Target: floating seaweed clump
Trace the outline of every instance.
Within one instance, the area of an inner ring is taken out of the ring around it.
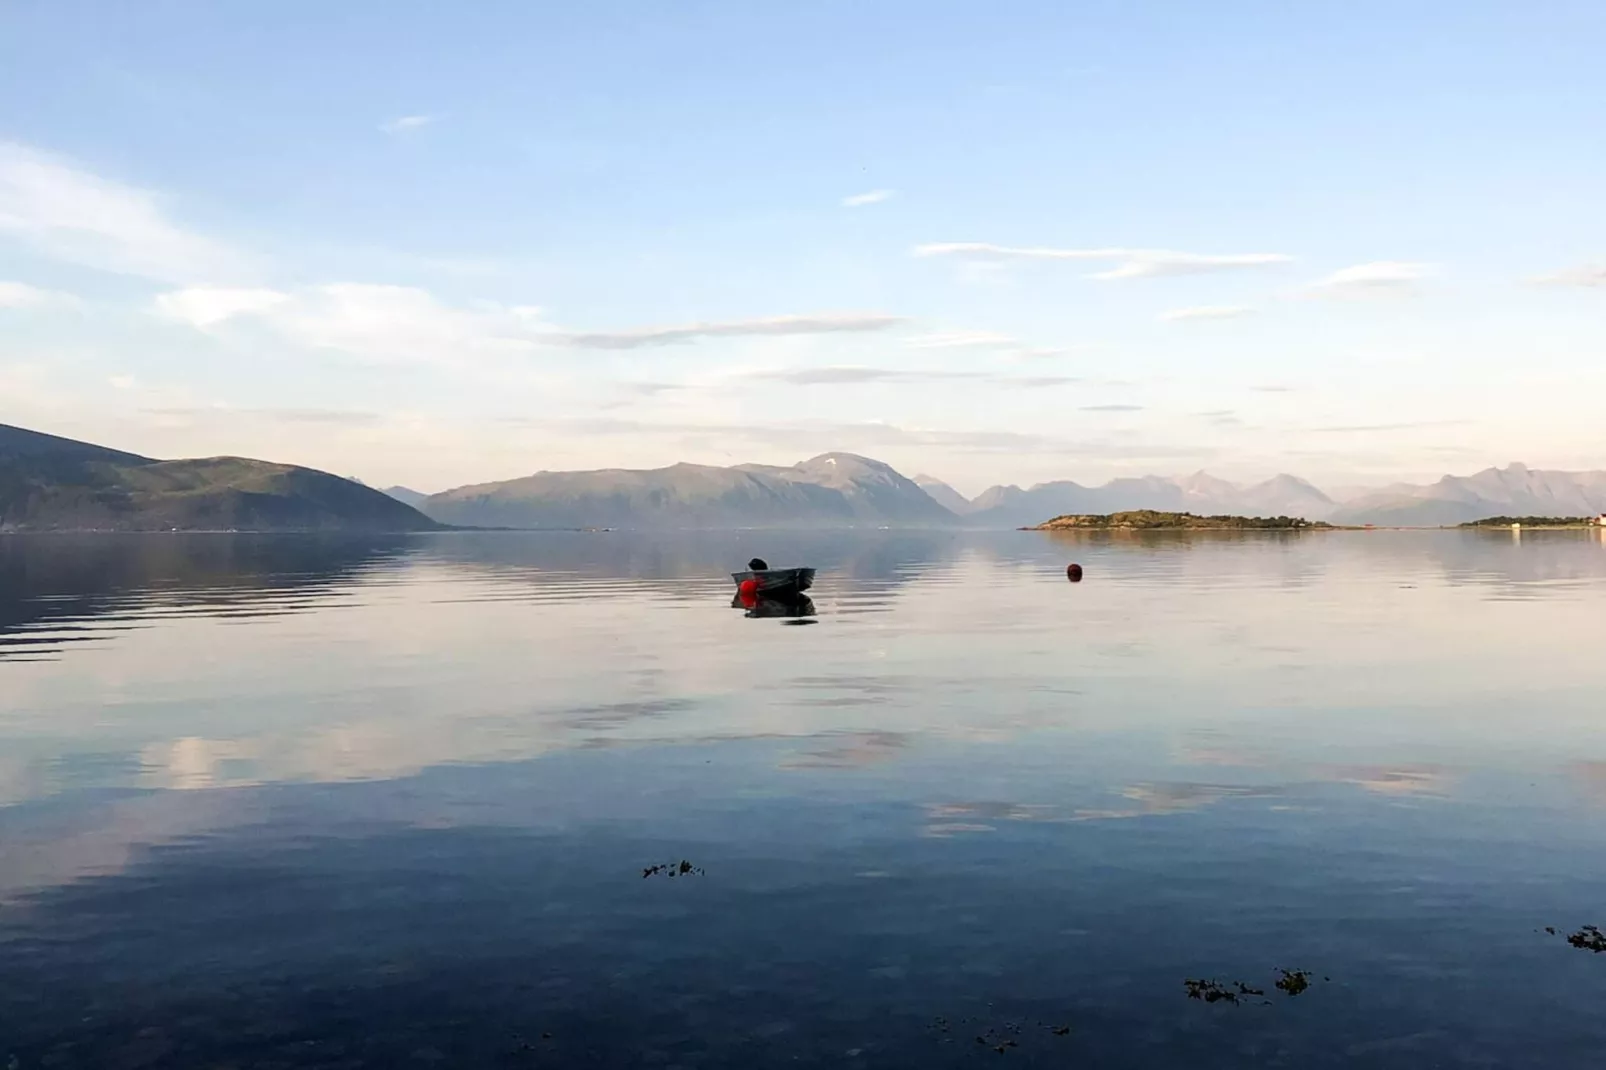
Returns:
[[[1245,996],[1264,996],[1264,991],[1253,987],[1242,981],[1237,981],[1224,985],[1214,980],[1196,979],[1185,979],[1184,984],[1188,998],[1201,1000],[1208,1003],[1225,1002],[1238,1005]]]
[[[1279,969],[1280,977],[1275,983],[1275,987],[1291,997],[1297,996],[1306,991],[1310,986],[1310,972],[1303,970],[1295,970]]]
[[[1183,982],[1188,997],[1209,1003],[1224,1002],[1237,1005],[1247,997],[1262,997],[1265,992],[1242,981],[1235,981],[1226,985],[1214,980],[1188,979]],[[1274,986],[1288,997],[1295,997],[1307,991],[1311,986],[1313,975],[1309,970],[1277,969],[1279,976]],[[1270,1000],[1261,1000],[1268,1005]]]
[[[674,877],[692,875],[700,876],[705,874],[704,870],[685,860],[677,862],[649,866],[644,868],[642,874],[643,879],[655,876],[663,876]]]
[[[1597,926],[1587,925],[1567,937],[1567,942],[1573,947],[1597,953],[1606,951],[1606,936]]]

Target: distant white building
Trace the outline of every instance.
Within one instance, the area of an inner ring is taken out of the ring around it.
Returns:
[[[1606,527],[1606,513],[1603,513],[1596,517],[1594,523],[1599,526]]]

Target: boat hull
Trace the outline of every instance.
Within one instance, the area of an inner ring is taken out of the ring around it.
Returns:
[[[735,572],[731,576],[738,586],[750,579],[757,581],[759,594],[801,593],[812,587],[815,575],[815,568],[790,568]]]

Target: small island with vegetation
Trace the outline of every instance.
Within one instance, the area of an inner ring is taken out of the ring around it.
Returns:
[[[1544,529],[1574,529],[1601,526],[1601,518],[1595,517],[1494,516],[1464,523],[1457,526],[1464,529],[1493,528],[1510,528],[1514,527]]]
[[[1163,531],[1221,530],[1264,530],[1277,531],[1331,529],[1334,525],[1293,517],[1200,516],[1183,512],[1169,512],[1144,509],[1120,512],[1104,515],[1080,514],[1063,515],[1026,530],[1049,531],[1078,530],[1130,530]]]

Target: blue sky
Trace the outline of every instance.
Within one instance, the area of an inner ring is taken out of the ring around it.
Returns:
[[[430,490],[555,468],[794,460],[832,448],[860,451],[977,491],[990,483],[1207,470],[1235,479],[1293,471],[1332,485],[1428,478],[1519,459],[1540,467],[1606,467],[1600,399],[1606,396],[1606,165],[1598,123],[1606,101],[1606,8],[1597,3],[1036,3],[138,4],[16,0],[0,8],[0,419],[166,456],[247,453]]]

